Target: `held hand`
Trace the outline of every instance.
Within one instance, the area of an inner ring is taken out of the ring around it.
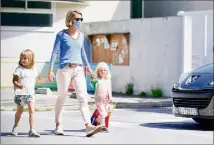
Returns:
[[[21,89],[22,89],[26,86],[21,85],[20,88]]]
[[[49,70],[48,75],[48,79],[49,81],[53,81],[55,77],[54,73],[52,72],[54,71]]]
[[[23,89],[25,86],[21,84],[18,86],[17,85],[18,88]]]
[[[92,71],[90,67],[86,66],[86,70],[90,78],[93,79],[94,77],[93,71]]]
[[[89,75],[91,80],[93,80],[95,76],[94,73],[92,73]]]
[[[88,66],[86,66],[86,71],[89,73],[93,72],[92,71],[90,67]]]

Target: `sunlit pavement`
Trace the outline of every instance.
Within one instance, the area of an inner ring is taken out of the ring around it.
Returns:
[[[171,112],[171,108],[152,108],[150,109],[141,109],[137,110],[121,109],[117,109],[113,112],[110,124],[109,133],[105,133],[103,132],[95,135],[89,138],[85,137],[84,123],[83,122],[79,111],[69,111],[63,113],[63,126],[65,132],[65,136],[57,136],[53,134],[55,128],[54,119],[54,112],[36,112],[35,121],[35,127],[37,131],[41,134],[41,138],[29,138],[27,134],[29,130],[28,119],[28,112],[23,113],[19,129],[20,135],[16,137],[11,136],[11,132],[14,121],[14,112],[10,111],[1,111],[1,144],[86,144],[103,144],[120,143],[124,144],[128,143],[137,144],[163,144],[167,143],[178,144],[213,144],[213,131],[214,130],[202,127],[196,123],[192,119],[186,118],[182,118],[174,117]]]

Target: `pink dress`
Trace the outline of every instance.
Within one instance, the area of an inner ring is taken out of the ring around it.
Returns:
[[[104,125],[105,123],[105,117],[107,117],[108,113],[108,104],[112,98],[112,97],[111,81],[110,80],[102,79],[98,79],[96,80],[95,91],[95,103],[98,110],[100,114],[100,117],[99,115],[98,119],[101,125]]]

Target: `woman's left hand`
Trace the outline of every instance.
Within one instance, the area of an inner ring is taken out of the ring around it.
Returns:
[[[92,71],[90,67],[87,66],[86,69],[88,74],[91,79],[95,78],[94,77],[93,71]]]
[[[93,80],[95,76],[94,77],[93,71],[91,74],[90,72],[90,76],[89,74],[91,80]]]

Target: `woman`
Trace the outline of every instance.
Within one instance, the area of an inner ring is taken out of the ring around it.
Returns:
[[[55,135],[64,135],[61,122],[63,105],[65,100],[70,82],[71,80],[77,95],[77,99],[79,100],[80,104],[80,109],[83,119],[85,123],[86,131],[86,136],[89,137],[101,131],[102,131],[102,126],[95,126],[91,125],[90,118],[89,108],[87,100],[87,90],[85,77],[83,67],[83,63],[87,68],[87,70],[90,76],[92,76],[92,71],[89,64],[84,48],[84,34],[79,31],[80,24],[83,20],[81,12],[77,11],[69,11],[66,16],[65,24],[66,23],[67,28],[57,33],[52,54],[50,61],[50,64],[48,74],[49,81],[53,81],[54,77],[53,68],[57,56],[59,60],[59,64],[56,76],[57,85],[58,91],[58,95],[55,108],[55,120],[56,124]]]

